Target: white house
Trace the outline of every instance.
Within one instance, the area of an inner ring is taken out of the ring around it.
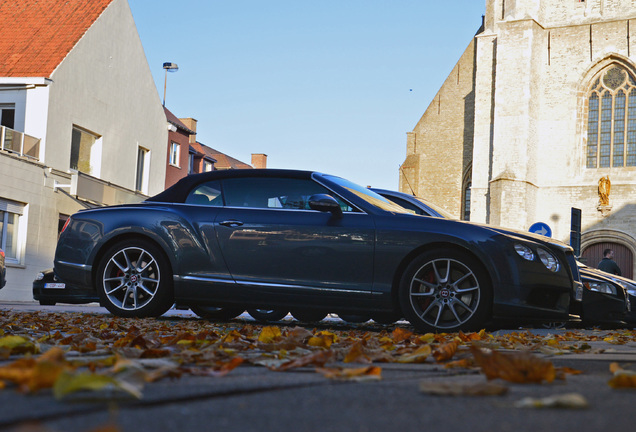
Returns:
[[[114,204],[138,201],[164,190],[168,133],[166,119],[127,0],[22,0],[18,2],[4,2],[0,8],[0,123],[0,246],[7,255],[7,285],[0,292],[0,300],[32,301],[31,285],[38,272],[52,266],[58,232],[69,215],[82,208],[104,204]]]

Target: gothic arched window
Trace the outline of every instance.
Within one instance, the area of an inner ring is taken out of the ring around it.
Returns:
[[[588,127],[586,164],[587,168],[595,168],[636,166],[636,79],[624,68],[614,65],[601,73],[590,89],[588,99]]]

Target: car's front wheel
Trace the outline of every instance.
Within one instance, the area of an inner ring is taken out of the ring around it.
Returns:
[[[150,242],[142,239],[135,239],[118,242],[106,251],[100,263],[97,275],[97,285],[102,305],[115,315],[123,317],[137,317],[160,316],[168,310],[173,303],[173,294],[172,273],[167,259],[159,248]]]
[[[451,332],[461,330],[476,330],[485,324],[491,313],[492,291],[487,274],[480,262],[468,254],[450,249],[443,249],[423,253],[409,265],[401,278],[399,296],[400,304],[405,317],[417,330],[426,332],[435,331]]]

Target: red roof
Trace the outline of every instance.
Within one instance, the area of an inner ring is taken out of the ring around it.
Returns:
[[[66,56],[113,0],[1,0],[0,5],[0,77],[49,77]]]

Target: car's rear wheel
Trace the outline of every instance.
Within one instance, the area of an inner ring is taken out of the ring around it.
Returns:
[[[139,239],[118,242],[106,251],[100,263],[97,275],[97,284],[102,305],[115,315],[123,317],[137,317],[160,316],[168,310],[173,303],[173,294],[172,273],[167,259],[159,248],[148,241]]]
[[[284,310],[268,309],[248,309],[247,312],[255,319],[262,322],[266,322],[279,321],[288,315],[288,311]]]
[[[244,312],[244,308],[234,307],[225,307],[203,306],[190,306],[190,309],[197,315],[202,318],[213,320],[218,320],[223,321],[230,320],[240,315]]]
[[[475,330],[484,325],[491,313],[492,291],[487,274],[480,262],[468,254],[450,249],[443,249],[428,252],[421,255],[408,266],[401,279],[399,297],[402,310],[407,320],[420,331],[440,331],[449,332],[461,330]]]
[[[297,320],[301,322],[305,322],[310,323],[317,322],[323,320],[327,315],[327,313],[320,311],[305,309],[298,310],[292,310],[291,313],[293,317]]]

